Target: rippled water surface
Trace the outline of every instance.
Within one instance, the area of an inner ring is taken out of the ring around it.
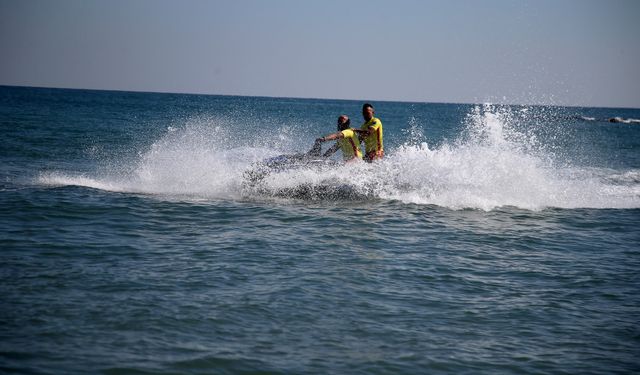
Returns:
[[[229,373],[469,373],[582,373],[638,373],[640,349],[640,234],[640,126],[596,120],[610,118],[640,119],[639,110],[375,102],[377,114],[384,122],[386,159],[375,165],[304,167],[273,171],[255,182],[247,177],[265,158],[309,150],[313,139],[333,131],[336,116],[344,112],[359,123],[360,102],[302,99],[253,98],[35,89],[0,87],[0,123],[4,137],[0,158],[0,371],[7,373]]]

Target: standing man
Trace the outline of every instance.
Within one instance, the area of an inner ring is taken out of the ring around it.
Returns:
[[[344,162],[362,160],[362,154],[360,150],[360,143],[356,134],[359,130],[350,128],[350,119],[345,115],[341,115],[338,119],[337,124],[338,132],[316,139],[316,146],[325,141],[338,140],[335,144],[324,153],[323,157],[329,157],[339,149],[343,150],[342,151]]]
[[[382,122],[377,118],[373,116],[375,112],[373,106],[369,103],[364,103],[362,110],[362,114],[365,122],[361,127],[359,134],[361,141],[363,140],[365,144],[365,151],[364,160],[371,163],[373,160],[382,159],[384,155],[383,142],[383,131]]]

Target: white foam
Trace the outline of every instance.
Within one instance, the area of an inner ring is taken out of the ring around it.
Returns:
[[[490,210],[504,206],[512,206],[536,211],[548,207],[571,208],[640,208],[640,170],[623,171],[600,168],[583,168],[562,166],[537,148],[535,136],[515,131],[512,125],[514,117],[508,110],[486,105],[476,107],[466,118],[466,129],[457,141],[431,149],[424,141],[422,129],[414,119],[405,132],[407,143],[388,152],[384,160],[373,164],[362,163],[326,169],[297,169],[268,175],[261,183],[265,191],[280,191],[284,189],[325,184],[329,181],[348,185],[379,198],[426,205],[435,205],[458,209],[468,208]],[[110,191],[212,199],[240,199],[256,192],[246,188],[245,172],[257,161],[279,154],[293,152],[290,147],[295,143],[298,133],[284,128],[262,144],[256,141],[257,137],[244,139],[222,121],[211,119],[193,119],[180,128],[172,128],[132,165],[124,165],[118,170],[104,173],[96,172],[95,176],[54,173],[42,175],[38,182],[50,185],[75,185]]]
[[[145,152],[140,154],[139,158],[135,163],[115,166],[113,161],[108,171],[96,172],[95,176],[54,173],[47,173],[40,176],[39,182],[48,185],[65,185],[82,186],[110,191],[203,198],[218,198],[235,199],[241,197],[242,172],[253,162],[268,156],[272,156],[275,150],[259,147],[233,147],[239,143],[238,137],[243,136],[230,131],[234,127],[214,119],[206,118],[198,118],[188,121],[183,128],[170,127],[164,136],[157,141]]]
[[[38,182],[44,185],[53,186],[78,186],[114,192],[123,192],[128,191],[122,185],[112,180],[107,180],[89,177],[84,175],[67,175],[56,172],[45,173],[38,177]]]
[[[513,206],[526,209],[538,210],[548,207],[573,208],[589,207],[594,208],[631,208],[640,207],[640,185],[636,179],[638,171],[627,171],[618,178],[619,170],[576,168],[557,165],[552,156],[542,152],[534,135],[517,132],[512,125],[515,117],[507,108],[499,109],[486,104],[476,107],[467,117],[467,130],[455,144],[446,144],[432,150],[424,143],[420,145],[406,145],[401,147],[384,160],[379,178],[385,181],[386,188],[380,192],[381,197],[410,203],[431,204],[453,208],[472,208],[488,210],[503,206]]]
[[[382,198],[399,200],[408,203],[439,205],[456,209],[469,208],[488,210],[503,206],[513,206],[526,209],[537,210],[549,207],[572,208],[590,207],[595,208],[631,208],[640,207],[640,186],[635,182],[632,186],[607,182],[608,175],[603,175],[596,170],[586,174],[584,170],[558,169],[538,158],[510,150],[469,145],[453,148],[446,146],[431,151],[424,145],[419,147],[405,147],[385,160],[385,171],[394,171],[378,176],[390,182],[381,194]]]

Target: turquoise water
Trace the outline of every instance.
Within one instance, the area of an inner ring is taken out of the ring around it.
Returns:
[[[640,110],[373,102],[385,128],[386,159],[378,164],[284,170],[267,175],[256,190],[245,174],[266,158],[308,150],[315,138],[333,131],[338,114],[346,113],[359,123],[360,101],[183,95],[0,87],[0,124],[3,136],[0,170],[0,371],[7,373],[105,373],[109,374],[238,373],[467,373],[471,374],[636,373],[640,370],[640,278],[640,124],[609,122],[608,118],[640,119]],[[326,194],[335,186],[355,194]],[[286,196],[302,188],[311,194]]]

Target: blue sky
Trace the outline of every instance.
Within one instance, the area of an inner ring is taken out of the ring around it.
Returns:
[[[364,1],[240,0],[230,1],[62,0],[56,1],[0,0],[0,84],[36,86],[217,94],[433,102],[474,102],[640,107],[640,0],[473,1]]]

